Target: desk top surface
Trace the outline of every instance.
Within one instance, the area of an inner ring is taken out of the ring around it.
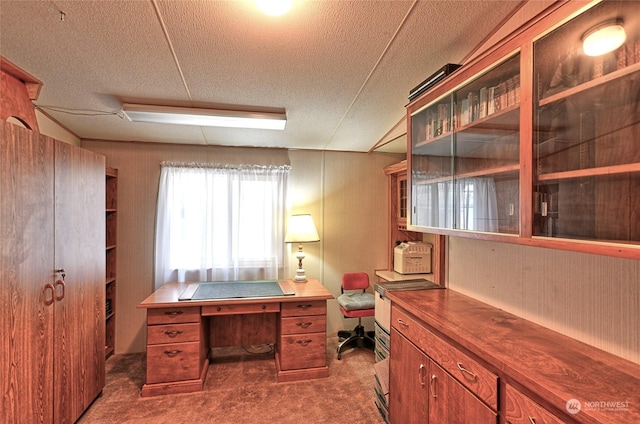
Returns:
[[[199,306],[227,304],[239,304],[289,302],[295,302],[301,299],[310,300],[325,300],[334,298],[324,285],[315,279],[310,279],[304,283],[297,283],[290,279],[280,281],[281,285],[290,287],[295,293],[294,295],[266,297],[257,297],[225,299],[192,300],[180,301],[179,297],[189,286],[197,283],[189,282],[181,283],[175,282],[167,283],[155,291],[138,305],[139,308],[154,308],[171,307],[177,304],[184,306]]]

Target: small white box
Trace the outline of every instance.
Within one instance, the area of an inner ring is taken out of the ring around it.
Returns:
[[[422,274],[431,273],[431,258],[432,244],[421,242],[403,242],[394,248],[394,271],[403,274]]]

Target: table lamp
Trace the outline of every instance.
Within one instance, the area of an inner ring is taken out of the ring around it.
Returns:
[[[297,215],[293,215],[289,218],[287,230],[284,241],[287,243],[298,243],[298,251],[295,256],[298,260],[298,268],[293,282],[306,282],[307,280],[305,272],[302,266],[302,261],[305,257],[303,250],[302,243],[319,241],[319,236],[312,218],[310,214],[301,214]]]

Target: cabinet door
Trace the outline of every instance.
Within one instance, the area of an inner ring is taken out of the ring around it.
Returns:
[[[607,1],[599,4],[538,40],[534,44],[535,115],[534,130],[534,235],[563,238],[625,243],[637,243],[640,239],[640,221],[637,214],[640,209],[640,150],[637,145],[640,135],[640,30],[638,18],[640,14],[640,1]],[[609,19],[620,21],[626,33],[626,42],[613,50],[593,57],[585,54],[581,38],[597,25]]]
[[[0,384],[1,390],[0,423],[23,423],[52,422],[53,402],[53,292],[53,171],[53,142],[40,141],[37,134],[12,124],[0,122],[0,335]]]
[[[481,424],[496,424],[497,420],[497,414],[492,411],[462,385],[436,364],[432,362],[430,367],[429,382],[429,424],[464,424],[468,423]]]
[[[105,328],[104,324],[105,298],[104,280],[105,272],[105,222],[104,203],[105,199],[104,156],[55,140],[55,268],[65,270],[64,280],[59,272],[56,278],[55,326],[54,332],[55,356],[54,374],[55,378],[55,422],[74,422],[97,396],[104,386],[105,376]]]
[[[428,393],[429,359],[402,335],[396,330],[392,328],[391,333],[391,346],[389,360],[389,374],[390,378],[389,397],[389,418],[391,423],[411,424],[427,422],[429,412],[428,407]]]

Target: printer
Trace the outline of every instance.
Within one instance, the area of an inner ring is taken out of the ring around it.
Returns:
[[[402,242],[394,248],[394,271],[401,274],[424,274],[431,273],[431,259],[432,245],[424,242]]]

